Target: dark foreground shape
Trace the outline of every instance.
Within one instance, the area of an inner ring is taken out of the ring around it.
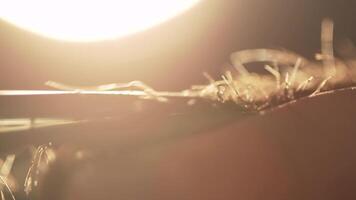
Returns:
[[[58,151],[57,161],[52,165],[42,181],[41,188],[41,199],[135,199],[158,200],[162,199],[177,200],[199,199],[210,200],[248,199],[252,200],[301,199],[307,200],[356,199],[354,187],[356,183],[356,108],[354,104],[356,97],[355,91],[342,91],[332,94],[324,95],[302,100],[290,105],[280,108],[261,116],[250,116],[225,125],[216,129],[205,130],[200,134],[191,134],[157,143],[153,142],[146,146],[142,143],[129,151],[125,151],[124,145],[110,145],[110,139],[99,141],[107,143],[107,147],[82,147],[78,154],[77,147],[62,146]],[[139,141],[142,136],[125,141]]]

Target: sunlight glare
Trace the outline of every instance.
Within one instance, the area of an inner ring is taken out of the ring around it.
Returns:
[[[29,1],[17,0],[5,1],[7,0],[0,0],[0,18],[16,26],[41,35],[47,37],[69,41],[91,41],[113,39],[121,37],[144,30],[161,23],[181,13],[196,4],[199,0],[102,0],[33,0]]]

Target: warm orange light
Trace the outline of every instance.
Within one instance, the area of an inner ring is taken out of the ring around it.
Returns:
[[[186,10],[201,0],[89,0],[27,0],[29,1],[16,0],[6,1],[0,0],[0,18],[17,26],[38,34],[48,37],[62,40],[73,41],[92,41],[110,39],[116,38],[138,32],[163,22],[173,17]]]

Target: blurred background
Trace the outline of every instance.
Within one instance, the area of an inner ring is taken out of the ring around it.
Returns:
[[[44,88],[43,83],[50,80],[77,85],[94,85],[115,82],[125,82],[135,80],[140,80],[160,90],[169,89],[184,89],[192,84],[206,83],[201,73],[205,71],[217,76],[229,62],[229,54],[238,50],[254,48],[282,48],[294,51],[309,58],[320,51],[320,25],[323,18],[328,17],[334,20],[336,33],[335,40],[337,42],[348,38],[355,41],[356,37],[356,29],[354,25],[354,10],[356,6],[356,2],[348,0],[267,0],[204,0],[186,12],[160,25],[135,34],[113,40],[87,43],[67,42],[45,38],[17,28],[0,20],[0,89],[39,89]]]
[[[229,65],[229,57],[232,52],[245,49],[260,48],[274,48],[291,50],[311,59],[320,51],[320,26],[323,18],[331,18],[335,24],[335,41],[336,47],[348,39],[356,41],[355,11],[356,1],[347,0],[203,0],[198,4],[182,14],[153,28],[117,39],[97,42],[67,42],[45,38],[17,28],[0,20],[0,89],[45,89],[44,83],[49,80],[75,85],[96,85],[117,82],[142,81],[158,90],[179,90],[187,88],[194,84],[207,83],[202,73],[207,72],[216,77]],[[98,195],[122,194],[137,199],[149,196],[145,199],[186,199],[190,197],[194,199],[302,199],[352,199],[355,195],[352,187],[355,183],[354,141],[355,93],[342,93],[331,98],[323,96],[319,99],[299,102],[293,109],[286,108],[262,117],[253,117],[241,122],[237,120],[229,125],[200,130],[206,134],[190,135],[183,140],[176,140],[168,145],[154,145],[119,159],[107,159],[105,165],[96,166],[104,172],[103,181],[114,181],[111,192]],[[182,132],[180,128],[198,125],[203,126],[209,123],[178,115],[169,119],[156,108],[154,115],[142,115],[143,123],[136,123],[135,118],[122,122],[128,124],[126,128],[141,133],[163,133],[166,127]],[[118,141],[129,144],[151,137],[151,134],[132,135],[123,131],[121,137],[99,137],[104,141],[114,143]],[[81,127],[70,131],[85,130],[89,135],[107,131],[116,136],[120,124],[113,124],[113,128],[93,125]],[[79,184],[74,181],[74,186],[79,186],[78,193],[93,192],[92,188],[93,184]],[[97,181],[97,173],[85,180],[80,177],[76,180],[80,183],[91,183]],[[57,133],[68,133],[70,128],[58,129]],[[214,120],[215,110],[205,117]],[[96,144],[98,137],[88,138],[88,140]],[[58,176],[55,172],[51,180],[56,183]],[[116,104],[116,99],[107,105],[124,106]],[[33,136],[24,134],[23,141]],[[112,174],[119,175],[117,179],[113,180]],[[81,98],[74,106],[82,104]],[[0,141],[0,146],[6,146],[4,141]],[[48,130],[43,130],[41,134],[47,134]],[[52,195],[52,190],[45,188]],[[123,175],[115,173],[120,170]],[[75,135],[79,141],[81,136]],[[13,141],[19,142],[15,136]],[[55,107],[47,102],[48,106]]]

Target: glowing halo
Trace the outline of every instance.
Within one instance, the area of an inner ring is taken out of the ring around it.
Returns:
[[[16,26],[37,34],[47,37],[61,40],[72,41],[80,41],[84,42],[111,39],[117,38],[141,31],[161,23],[181,13],[196,4],[199,0],[93,0],[89,1],[83,0],[31,0],[27,1],[19,0],[12,0],[10,1],[0,0],[0,18]]]

